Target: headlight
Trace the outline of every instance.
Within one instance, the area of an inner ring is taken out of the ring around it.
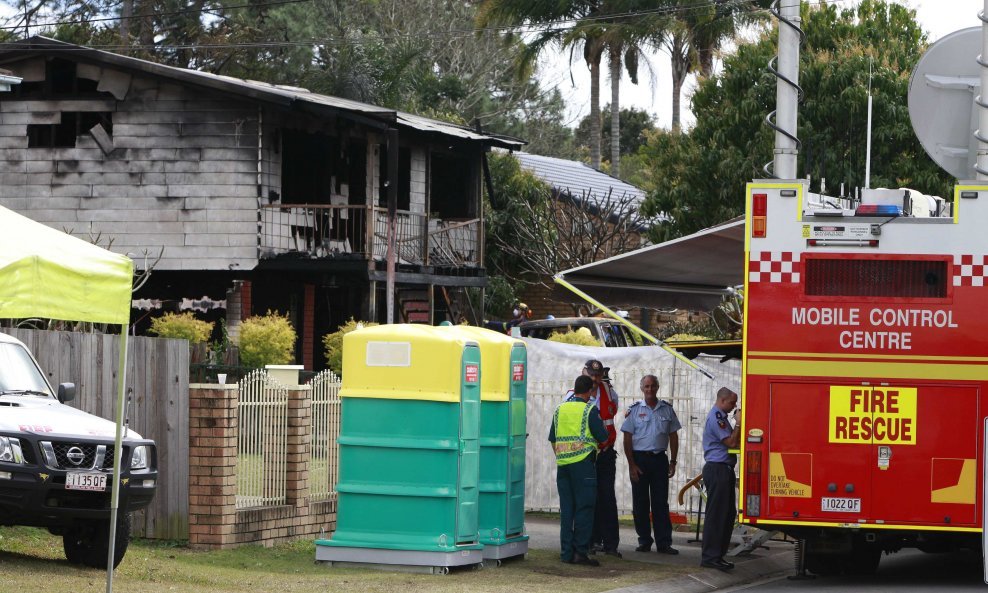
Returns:
[[[24,462],[20,441],[16,438],[0,436],[0,462],[23,464]]]
[[[130,466],[131,469],[146,469],[148,464],[148,446],[142,445],[134,448],[131,459]]]

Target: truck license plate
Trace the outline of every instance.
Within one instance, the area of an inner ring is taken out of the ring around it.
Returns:
[[[827,512],[839,512],[860,513],[861,498],[848,498],[824,497],[822,500],[822,511]]]
[[[98,473],[76,472],[67,472],[66,477],[65,489],[93,491],[105,491],[107,480],[106,474]]]

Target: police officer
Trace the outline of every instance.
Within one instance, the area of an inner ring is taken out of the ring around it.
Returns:
[[[681,425],[675,412],[670,404],[657,398],[659,383],[656,375],[645,375],[639,383],[644,398],[631,406],[621,427],[623,434],[623,448],[629,465],[633,502],[633,516],[639,544],[635,551],[644,552],[650,551],[653,540],[659,553],[674,555],[679,553],[672,545],[672,527],[669,515],[668,497],[669,479],[675,474],[678,450],[678,431]]]
[[[728,451],[739,446],[741,421],[740,414],[736,414],[736,426],[732,429],[729,419],[730,412],[736,408],[738,396],[735,392],[725,387],[718,390],[716,402],[706,418],[702,441],[705,463],[702,473],[704,486],[707,492],[707,507],[703,531],[701,566],[726,571],[734,568],[734,564],[725,560],[724,556],[728,549],[737,511],[735,496],[736,478],[734,467],[737,458]]]
[[[597,483],[594,464],[598,443],[607,440],[608,434],[595,408],[588,403],[593,382],[589,377],[581,375],[576,379],[572,395],[556,408],[548,439],[552,443],[557,463],[557,485],[560,503],[560,521],[561,560],[566,563],[599,566],[599,562],[588,557],[591,540]]]
[[[600,445],[596,462],[597,494],[592,541],[595,547],[612,556],[622,557],[618,550],[619,534],[617,503],[615,494],[616,456],[615,444],[617,434],[614,423],[618,408],[618,396],[607,377],[607,369],[599,360],[591,359],[586,362],[582,373],[593,380],[590,403],[596,407],[608,433],[608,439]]]

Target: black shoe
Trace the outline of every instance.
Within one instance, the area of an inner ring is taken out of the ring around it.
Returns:
[[[619,551],[615,549],[610,549],[612,550],[604,550],[603,553],[607,555],[619,558],[623,557],[621,553]]]
[[[733,569],[735,566],[734,562],[726,561],[723,557],[719,560],[724,564],[725,564],[728,569]]]
[[[728,563],[719,559],[714,561],[702,561],[700,565],[701,567],[712,568],[726,572],[729,571],[733,568],[733,564]]]
[[[643,544],[636,547],[634,551],[641,552],[649,552],[651,549],[651,544]]]
[[[657,548],[657,552],[661,554],[674,555],[678,555],[680,551],[670,546],[662,548]]]
[[[599,561],[579,554],[575,554],[574,558],[572,563],[575,564],[595,567],[600,566]]]
[[[588,552],[590,554],[595,554],[596,552],[603,551],[603,545],[600,543],[594,543],[590,545]]]
[[[561,562],[569,564],[573,564],[575,562],[571,559],[565,559],[561,558]]]

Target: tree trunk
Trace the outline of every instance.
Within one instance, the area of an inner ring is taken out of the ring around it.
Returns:
[[[620,82],[622,73],[621,66],[621,47],[610,47],[611,104],[610,140],[611,158],[611,175],[619,178],[620,172]]]
[[[670,47],[671,63],[672,85],[672,132],[679,132],[681,129],[681,121],[680,117],[681,105],[681,89],[683,85],[689,69],[689,59],[685,45],[685,40],[678,36],[674,36]]]
[[[601,128],[600,105],[600,69],[601,53],[596,40],[588,41],[592,46],[588,53],[588,65],[590,69],[591,81],[590,111],[591,139],[590,147],[591,157],[591,166],[598,171],[601,167]]]
[[[133,16],[133,0],[123,0],[121,7],[121,17],[119,25],[119,34],[124,46],[130,46],[130,29],[129,31],[131,17]]]

